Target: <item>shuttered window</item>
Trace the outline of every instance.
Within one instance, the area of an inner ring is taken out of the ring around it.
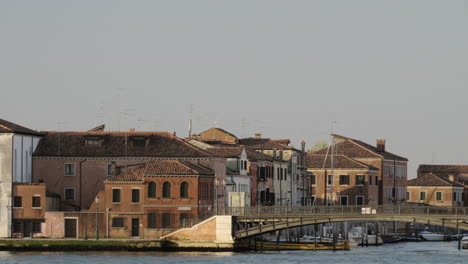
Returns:
[[[156,213],[148,213],[148,228],[156,228]]]

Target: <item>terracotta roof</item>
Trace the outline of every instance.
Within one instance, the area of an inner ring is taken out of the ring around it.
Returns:
[[[246,151],[247,157],[249,160],[258,161],[274,161],[273,157],[270,156],[254,150],[251,150],[247,149]],[[285,162],[282,160],[281,160],[281,161]]]
[[[407,181],[407,186],[444,186],[461,187],[465,187],[462,185],[454,182],[442,177],[438,176],[434,174],[430,173],[431,174],[426,174],[417,178]]]
[[[46,132],[45,137],[41,139],[34,154],[36,156],[86,157],[169,157],[174,158],[178,157],[182,158],[187,157],[212,157],[210,153],[190,144],[167,132]],[[100,146],[86,146],[86,138],[100,139],[102,142]],[[133,139],[138,138],[145,140],[144,146],[133,146]]]
[[[162,175],[160,176],[171,175],[213,175],[213,171],[210,169],[200,165],[198,165],[188,161],[168,160],[154,160],[146,163],[140,167],[132,169],[111,178],[107,181],[143,181],[147,177],[155,176]]]
[[[201,134],[209,132],[211,130],[217,130],[221,132],[237,139],[237,138],[238,137],[233,134],[223,129],[219,128],[218,128],[214,127],[216,128],[211,128],[200,133],[198,134]]]
[[[335,155],[333,158],[333,167],[336,169],[365,169],[367,170],[378,171],[378,169],[372,166],[370,166],[343,155]],[[306,157],[306,164],[307,168],[312,169],[331,169],[331,155],[319,155],[313,154]],[[325,156],[326,158],[326,162],[324,167]]]
[[[285,144],[283,144],[285,140],[273,140],[269,138],[243,138],[242,140],[241,138],[239,143],[251,149],[262,150],[271,150],[275,149],[282,150],[293,150],[293,148]]]
[[[468,165],[436,165],[420,164],[418,168],[418,172],[423,173],[427,173],[431,172],[436,173],[468,173]]]
[[[231,147],[213,147],[206,149],[208,151],[217,157],[231,158],[235,158],[240,156],[241,155],[244,148],[243,146],[233,146]]]
[[[344,140],[344,141],[335,144],[335,154],[343,155],[354,158],[372,158],[376,157],[390,160],[405,161],[409,161],[407,159],[386,151],[379,151],[376,147],[361,141],[338,135],[331,135],[336,138],[340,138]],[[331,153],[330,146],[327,147],[316,151],[315,150],[314,154],[326,154],[328,149],[329,154]]]
[[[1,119],[0,120],[0,133],[16,133],[21,134],[34,135],[41,136],[42,134],[36,131],[30,129],[11,122]]]

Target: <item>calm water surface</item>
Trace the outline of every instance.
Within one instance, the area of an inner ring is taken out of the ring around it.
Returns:
[[[391,244],[378,247],[358,248],[345,252],[339,252],[319,251],[315,252],[307,251],[290,251],[274,252],[270,251],[260,252],[230,253],[218,253],[188,252],[173,253],[153,252],[36,252],[0,252],[0,264],[53,264],[57,263],[64,264],[84,263],[95,264],[130,264],[162,263],[166,264],[195,263],[205,264],[210,263],[260,263],[264,264],[287,263],[314,263],[327,264],[342,263],[365,264],[392,263],[427,264],[435,263],[442,264],[468,263],[468,250],[458,250],[456,242],[421,242],[417,243],[407,243]]]

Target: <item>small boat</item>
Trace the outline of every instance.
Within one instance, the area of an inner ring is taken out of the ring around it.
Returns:
[[[419,232],[419,234],[424,240],[429,241],[444,241],[444,234],[436,233],[431,232],[427,230],[422,230],[424,231]]]
[[[382,239],[384,244],[394,243],[401,242],[405,239],[404,238],[400,236],[388,235],[390,236],[383,236]]]
[[[461,248],[464,249],[468,249],[468,235],[464,235],[461,239],[460,244],[461,244]]]
[[[348,236],[349,242],[351,246],[368,245],[382,245],[383,241],[381,237],[377,235],[375,235],[370,229],[366,235],[362,227],[358,226],[359,227],[354,227],[348,232]]]
[[[296,242],[278,242],[280,243],[269,241],[260,241],[250,240],[250,249],[259,250],[350,250],[349,244],[346,240],[335,244],[328,242],[323,242],[315,244],[314,243]]]

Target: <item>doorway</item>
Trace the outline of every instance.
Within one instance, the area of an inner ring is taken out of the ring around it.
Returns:
[[[139,237],[139,218],[132,218],[132,237]]]
[[[65,218],[65,238],[77,238],[77,218]]]

